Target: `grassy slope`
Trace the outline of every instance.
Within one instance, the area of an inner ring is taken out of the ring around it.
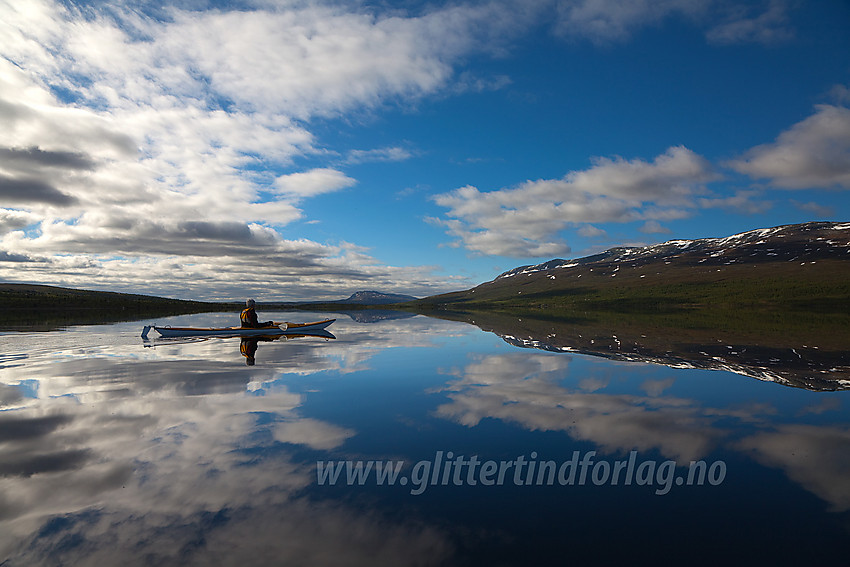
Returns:
[[[471,290],[435,296],[415,302],[423,307],[456,305],[521,306],[528,308],[542,306],[547,308],[576,307],[604,308],[616,304],[618,309],[651,309],[657,307],[706,307],[721,304],[777,306],[790,302],[810,308],[828,308],[833,301],[847,301],[850,297],[850,262],[839,260],[824,260],[812,265],[782,262],[703,267],[683,265],[657,266],[626,266],[620,270],[579,267],[551,271],[556,279],[550,279],[549,272],[539,272],[485,283]]]
[[[822,345],[840,349],[850,343],[850,263],[836,259],[809,264],[782,262],[706,267],[670,265],[626,266],[619,270],[579,267],[554,271],[555,279],[551,279],[546,272],[518,276],[484,284],[471,290],[427,298],[414,303],[417,310],[439,316],[443,313],[470,314],[487,312],[520,318],[524,316],[542,320],[569,322],[572,326],[586,326],[589,334],[595,329],[639,335],[651,329],[659,336],[689,336],[695,341],[715,340],[720,335],[737,342],[799,345],[816,336]]]

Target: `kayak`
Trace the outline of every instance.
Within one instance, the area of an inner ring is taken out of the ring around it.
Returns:
[[[270,326],[254,328],[240,327],[210,328],[159,326],[153,325],[145,326],[141,335],[144,340],[151,329],[155,330],[163,337],[217,336],[265,336],[287,334],[303,334],[323,330],[333,323],[336,319],[326,319],[326,320],[304,323],[295,323],[285,322]]]

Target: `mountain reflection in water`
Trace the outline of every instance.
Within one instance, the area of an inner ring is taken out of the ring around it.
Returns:
[[[336,341],[304,338],[263,342],[249,367],[239,338],[162,342],[148,349],[137,335],[144,322],[73,328],[61,332],[1,334],[0,348],[0,565],[72,565],[503,564],[563,561],[566,551],[574,561],[608,563],[650,559],[657,564],[708,564],[728,559],[728,552],[780,566],[818,557],[820,564],[841,564],[850,522],[850,410],[842,392],[817,392],[781,387],[724,372],[684,369],[514,347],[472,325],[423,317],[360,323],[342,316],[335,325]],[[727,479],[717,486],[677,486],[661,497],[649,486],[533,486],[432,485],[417,496],[405,485],[318,485],[317,461],[404,460],[404,475],[416,463],[446,452],[500,462],[521,455],[564,461],[575,451],[596,451],[596,460],[622,459],[635,450],[642,460],[672,460],[685,468],[690,461],[725,462]],[[229,313],[183,316],[168,323],[216,327],[227,320]]]
[[[826,337],[809,337],[806,343],[776,345],[768,338],[750,336],[746,338],[719,339],[724,333],[708,329],[688,336],[684,329],[646,329],[626,324],[582,325],[569,321],[477,312],[473,313],[457,313],[441,316],[474,324],[483,330],[494,333],[511,345],[548,351],[584,354],[623,361],[659,364],[671,367],[729,371],[756,379],[814,391],[850,390],[850,328],[843,330],[843,336],[828,335],[828,344],[822,348],[818,343]]]

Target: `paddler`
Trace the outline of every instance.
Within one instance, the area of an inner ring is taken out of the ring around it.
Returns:
[[[258,318],[255,309],[255,301],[252,299],[246,299],[246,309],[243,310],[240,315],[241,325],[244,328],[256,328],[274,326],[274,321],[262,322],[258,322]]]

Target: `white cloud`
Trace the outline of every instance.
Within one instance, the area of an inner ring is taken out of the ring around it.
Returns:
[[[781,133],[774,143],[758,146],[752,149],[741,158],[730,163],[730,167],[755,179],[768,179],[773,187],[788,189],[824,188],[839,188],[850,189],[850,108],[830,105],[818,105],[814,114]]]
[[[343,171],[319,166],[303,171],[296,166],[302,158],[335,157],[338,165],[409,159],[411,151],[397,145],[351,151],[344,157],[325,148],[312,130],[311,121],[373,111],[386,105],[410,105],[434,93],[502,88],[509,78],[472,76],[458,68],[470,54],[504,54],[506,44],[553,7],[549,2],[496,1],[429,9],[416,16],[332,2],[255,3],[244,9],[197,10],[182,6],[86,5],[44,0],[23,3],[0,0],[0,156],[0,195],[18,220],[0,223],[0,259],[38,258],[20,277],[122,285],[145,279],[137,266],[167,274],[172,266],[202,266],[220,275],[237,269],[290,284],[298,271],[305,276],[293,286],[312,293],[324,269],[328,288],[342,288],[342,277],[378,285],[403,271],[400,282],[424,281],[412,293],[423,293],[439,283],[424,267],[386,268],[344,246],[291,240],[283,226],[304,219],[303,200],[353,186],[357,183]],[[488,192],[469,187],[436,197],[450,212],[438,221],[460,244],[478,253],[517,256],[558,256],[570,250],[558,233],[572,224],[666,220],[690,216],[701,185],[714,177],[704,159],[679,146],[651,161],[600,158],[591,168],[553,180],[530,181],[517,187]],[[558,4],[563,32],[602,41],[621,40],[637,29],[679,15],[705,25],[712,10],[693,0],[638,1],[584,0]],[[721,10],[725,24],[758,16]],[[221,290],[233,288],[211,274],[205,281]],[[44,260],[64,266],[64,272],[49,271]],[[107,269],[120,267],[130,272],[103,276]],[[308,259],[297,260],[302,247]],[[777,3],[768,12],[783,12]]]
[[[598,228],[592,225],[587,225],[580,227],[577,231],[579,235],[589,238],[605,237],[607,235],[606,231]]]
[[[178,12],[173,25],[168,26],[162,42],[162,50],[192,61],[219,94],[246,108],[282,111],[299,118],[336,113],[360,105],[372,106],[380,104],[385,96],[424,93],[435,89],[451,76],[453,69],[438,56],[419,58],[418,53],[436,39],[423,34],[418,21],[398,18],[377,19],[368,14],[347,13],[336,7],[315,5],[299,10],[265,11],[238,11],[198,15],[188,12]]]
[[[445,87],[455,74],[454,65],[463,55],[497,46],[516,23],[499,3],[451,7],[417,16],[382,15],[347,5],[318,2],[266,5],[241,10],[134,7],[128,4],[79,6],[47,0],[0,2],[0,117],[0,195],[6,208],[0,228],[0,262],[15,261],[14,278],[78,285],[130,289],[158,273],[154,289],[184,296],[210,289],[206,297],[222,297],[238,288],[232,281],[267,282],[292,298],[326,297],[356,281],[416,294],[447,290],[450,280],[429,275],[433,267],[398,268],[380,265],[357,247],[345,243],[330,245],[284,238],[281,227],[303,218],[301,202],[313,196],[354,186],[356,181],[341,171],[320,166],[302,172],[293,166],[298,158],[331,155],[310,132],[310,120],[416,100]],[[391,147],[351,152],[350,162],[401,160],[411,156],[406,149]]]
[[[684,147],[671,147],[653,161],[598,158],[590,169],[569,173],[561,179],[528,181],[516,187],[487,192],[469,186],[433,197],[437,204],[448,209],[447,219],[431,220],[436,224],[446,227],[449,234],[458,239],[455,243],[477,253],[510,256],[552,256],[569,252],[569,247],[559,236],[559,232],[571,224],[673,219],[688,216],[695,195],[703,191],[704,184],[718,177],[705,159]]]
[[[13,230],[22,229],[36,222],[39,217],[28,212],[11,209],[0,209],[0,235]]]
[[[69,225],[49,226],[50,234],[43,240],[26,238],[18,231],[9,232],[0,242],[0,249],[15,251],[10,259],[0,256],[0,267],[13,269],[4,271],[4,279],[9,282],[43,281],[56,285],[151,294],[190,299],[229,300],[259,294],[266,301],[338,299],[363,288],[409,293],[420,297],[469,286],[473,283],[463,278],[436,276],[437,266],[386,266],[368,255],[359,247],[348,244],[326,245],[305,239],[295,240],[282,239],[269,229],[255,225],[231,237],[227,233],[237,227],[209,225],[190,226],[187,230],[194,230],[197,238],[181,242],[177,235],[150,224],[144,242],[135,243],[132,239],[116,242],[108,231],[65,234],[75,228]],[[58,246],[54,240],[74,251],[55,256],[47,254]],[[20,263],[24,257],[33,258],[32,262]],[[89,238],[88,250],[84,238]],[[161,250],[158,255],[149,250]]]
[[[596,160],[593,168],[573,173],[567,176],[568,181],[577,189],[586,193],[612,196],[630,200],[635,198],[645,201],[657,199],[666,199],[679,203],[693,192],[694,185],[704,183],[718,178],[705,159],[683,146],[670,148],[651,163],[639,159],[631,160],[600,158]]]
[[[354,185],[357,181],[336,170],[325,167],[304,172],[295,173],[278,177],[275,181],[275,186],[281,194],[298,197],[308,197],[330,192],[334,192]]]
[[[638,230],[641,232],[648,234],[669,234],[671,230],[663,226],[656,220],[649,220],[642,225]]]

